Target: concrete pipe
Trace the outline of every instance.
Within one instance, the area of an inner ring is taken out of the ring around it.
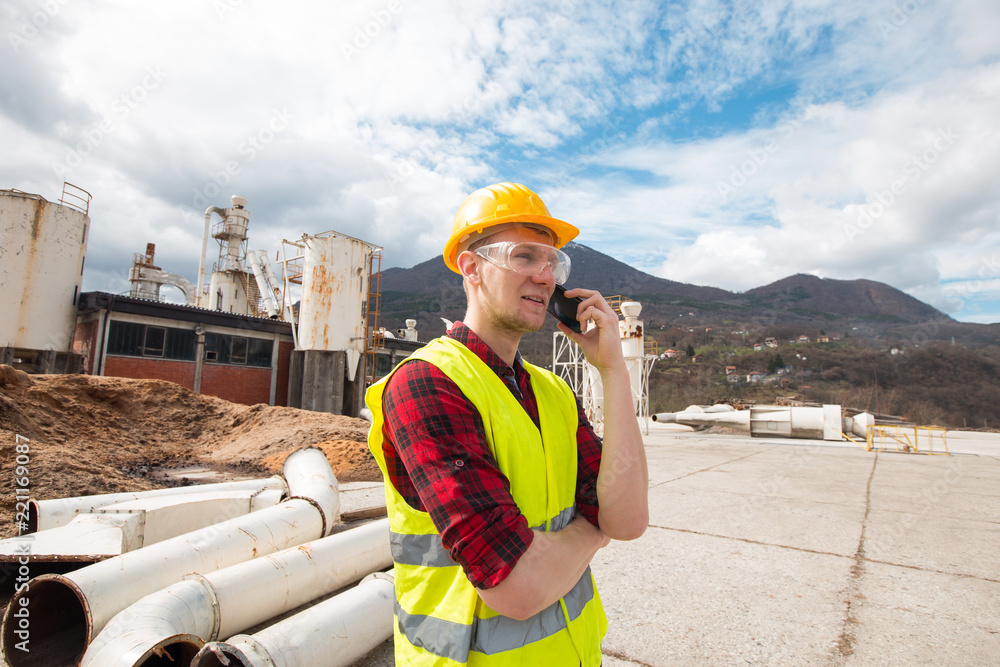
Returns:
[[[148,497],[95,508],[92,512],[78,514],[66,525],[39,531],[31,535],[31,561],[36,562],[93,562],[131,551],[220,522],[224,518],[232,518],[277,505],[284,492],[278,489],[242,490]],[[0,564],[18,559],[26,538],[22,536],[0,540]]]
[[[20,585],[7,608],[0,633],[4,655],[11,667],[76,664],[82,657],[87,646],[114,615],[144,596],[161,589],[192,573],[206,573],[324,536],[338,518],[337,483],[324,453],[317,448],[305,448],[292,453],[285,462],[283,473],[293,497],[273,507],[232,519],[61,575],[42,575]],[[30,640],[30,652],[18,649],[17,644]],[[22,618],[30,618],[29,629],[23,628]]]
[[[376,573],[363,580],[358,586],[252,635],[238,635],[226,641],[206,644],[191,662],[192,667],[336,667],[351,665],[392,636],[394,593],[392,575],[385,573]]]
[[[736,411],[730,406],[713,406],[709,409],[704,409],[697,406],[690,406],[684,411],[673,413],[659,413],[652,416],[653,421],[664,423],[676,423],[696,428],[705,428],[713,426],[722,426],[749,431],[750,425],[750,411]]]
[[[270,489],[287,490],[284,478],[279,475],[265,479],[257,479],[223,483],[169,488],[138,492],[96,495],[38,501],[33,499],[29,501],[29,513],[28,528],[21,534],[50,529],[68,524],[79,514],[90,512],[97,508],[119,503],[158,497],[179,496],[194,494],[248,490],[253,491],[261,491]]]
[[[351,530],[202,575],[197,574],[141,599],[115,616],[88,647],[81,663],[82,667],[152,667],[165,654],[188,661],[206,642],[241,632],[315,599],[336,591],[374,571],[391,566],[388,518]]]

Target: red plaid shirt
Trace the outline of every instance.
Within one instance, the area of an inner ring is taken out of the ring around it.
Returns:
[[[490,588],[504,580],[531,543],[533,533],[510,494],[509,483],[489,449],[481,415],[453,381],[433,365],[420,359],[404,363],[390,379],[383,396],[385,462],[389,479],[401,496],[415,509],[427,511],[441,535],[442,543],[475,587]],[[511,368],[468,327],[456,322],[448,334],[480,357],[504,381],[538,427],[538,408],[529,377],[518,356]],[[578,462],[576,497],[578,511],[597,527],[598,515],[596,483],[601,457],[601,442],[589,423],[578,400],[579,425],[577,430]]]

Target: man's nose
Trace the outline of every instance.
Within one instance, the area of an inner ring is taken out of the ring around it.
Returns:
[[[553,267],[550,264],[546,263],[542,265],[541,270],[532,277],[533,282],[543,284],[554,283],[555,280]]]

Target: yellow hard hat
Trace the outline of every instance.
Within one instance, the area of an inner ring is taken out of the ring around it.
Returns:
[[[579,231],[576,227],[564,221],[551,217],[547,208],[539,196],[524,185],[504,182],[482,188],[470,194],[461,206],[453,222],[453,229],[444,249],[443,255],[446,265],[453,271],[460,273],[456,261],[460,248],[468,246],[476,236],[485,230],[500,225],[519,222],[529,223],[543,227],[552,233],[554,247],[560,248],[577,236]]]

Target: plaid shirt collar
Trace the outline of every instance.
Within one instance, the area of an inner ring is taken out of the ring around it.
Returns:
[[[509,382],[521,373],[525,372],[522,362],[522,358],[519,351],[516,352],[513,367],[509,365],[473,331],[461,322],[455,322],[446,335],[462,344],[475,354],[492,370],[502,379]]]

